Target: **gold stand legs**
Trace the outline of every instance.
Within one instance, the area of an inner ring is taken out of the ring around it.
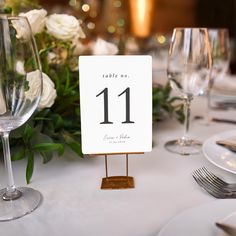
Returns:
[[[108,169],[107,154],[105,154],[105,166],[106,178],[105,176],[102,180],[101,189],[123,189],[134,188],[134,181],[133,177],[129,176],[128,175],[128,154],[124,154],[126,155],[126,176],[108,176]]]

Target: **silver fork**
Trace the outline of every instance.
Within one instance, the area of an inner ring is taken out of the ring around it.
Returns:
[[[206,178],[210,181],[215,185],[219,187],[220,188],[222,188],[227,191],[235,191],[236,193],[236,184],[234,183],[228,183],[223,180],[210,171],[205,167],[203,167],[197,170],[199,174],[200,175],[201,175]]]
[[[208,178],[204,175],[203,174],[203,170],[201,169],[197,169],[199,170],[195,170],[192,175],[196,182],[205,190],[210,194],[216,198],[236,198],[236,192],[225,189],[220,186],[215,184]]]

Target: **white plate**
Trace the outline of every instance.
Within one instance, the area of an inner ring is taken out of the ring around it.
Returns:
[[[205,204],[199,206],[185,211],[181,213],[175,217],[159,232],[158,236],[217,236],[222,235],[222,231],[215,226],[215,222],[221,220],[236,210],[236,199],[225,199],[223,200],[216,200],[212,202]]]
[[[226,138],[236,137],[236,130],[232,130],[230,131],[224,132],[213,136],[205,141],[202,147],[202,149],[203,153],[210,162],[219,167],[223,169],[232,173],[236,174],[236,153],[233,152],[229,150],[222,146],[216,144],[216,141],[221,140],[228,139]]]

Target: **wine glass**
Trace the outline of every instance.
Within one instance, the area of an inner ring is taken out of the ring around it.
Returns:
[[[210,124],[209,123],[211,119],[209,113],[211,105],[211,91],[215,81],[223,79],[224,75],[226,74],[229,67],[230,61],[230,47],[229,34],[228,29],[222,28],[218,28],[220,29],[208,29],[209,38],[211,47],[212,59],[213,64],[212,62],[211,78],[208,89],[207,94],[207,105],[206,124]]]
[[[22,17],[14,17],[2,15],[0,17],[0,102],[0,131],[3,147],[4,160],[7,177],[7,188],[0,190],[0,221],[12,220],[23,216],[33,211],[40,204],[42,196],[41,196],[40,192],[28,187],[22,187],[16,188],[14,181],[12,169],[9,142],[9,133],[23,124],[29,119],[37,107],[42,91],[42,73],[38,54],[35,42],[31,30],[30,26],[26,18]]]
[[[185,134],[179,139],[170,141],[165,144],[165,148],[169,151],[183,155],[198,154],[201,149],[201,142],[190,138],[188,135],[190,111],[190,105],[193,98],[203,93],[208,87],[212,62],[210,45],[207,28],[174,28],[168,56],[168,61],[167,74],[172,88],[180,94],[184,102],[185,118]]]

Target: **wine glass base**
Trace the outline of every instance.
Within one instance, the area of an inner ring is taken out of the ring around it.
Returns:
[[[168,141],[165,145],[165,148],[169,151],[173,153],[179,154],[182,155],[186,155],[199,154],[201,151],[202,143],[196,140],[191,140],[193,139],[188,140],[183,143],[181,139],[177,140]]]
[[[24,216],[30,213],[36,209],[40,204],[42,200],[42,196],[40,192],[31,188],[25,187],[18,187],[20,188],[16,188],[23,194],[20,197],[14,200],[10,200],[10,201],[3,200],[3,196],[6,191],[6,189],[4,189],[0,190],[0,222],[13,220]]]

